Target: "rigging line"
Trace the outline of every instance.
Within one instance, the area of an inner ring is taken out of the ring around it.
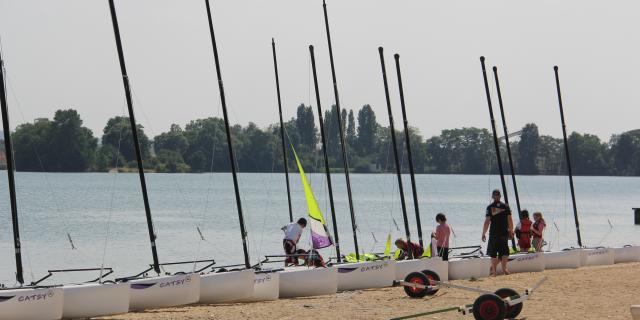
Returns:
[[[30,145],[35,155],[44,177],[45,182],[46,196],[49,202],[53,203],[54,210],[57,211],[57,216],[63,217],[59,198],[54,196],[51,191],[53,189],[49,180],[49,173],[45,169],[44,165],[35,145],[31,141]],[[12,85],[9,74],[6,70],[6,66],[3,65],[5,78],[5,82],[13,98],[18,110],[23,123],[27,123],[25,115],[24,116],[22,105]],[[22,240],[23,251],[27,254],[29,261],[30,269],[32,265],[26,243],[29,240]],[[64,222],[63,226],[64,230],[63,234],[69,234],[70,232],[68,224]],[[32,279],[34,282],[33,270],[31,269],[30,271]],[[14,161],[15,163],[15,156]],[[65,220],[69,219],[62,219]]]
[[[125,117],[122,117],[122,122],[119,126],[118,145],[117,150],[115,155],[114,164],[115,172],[112,181],[111,191],[111,195],[108,208],[108,213],[107,226],[105,234],[102,257],[100,267],[99,283],[102,283],[102,279],[104,272],[104,263],[105,263],[108,244],[110,237],[110,230],[112,218],[114,201],[115,197],[116,184],[119,173],[119,158],[121,146],[122,138],[122,132],[124,127],[123,123],[126,122]],[[124,108],[123,106],[122,114],[124,115]]]

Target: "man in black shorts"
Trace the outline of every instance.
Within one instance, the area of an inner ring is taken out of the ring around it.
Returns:
[[[491,258],[491,264],[490,275],[495,277],[498,263],[501,262],[503,273],[507,276],[509,273],[507,266],[509,253],[508,240],[513,237],[513,223],[509,206],[500,201],[501,197],[500,191],[496,189],[492,193],[492,203],[486,208],[486,217],[483,228],[482,237],[482,241],[485,242],[487,229],[490,227],[489,234],[489,239],[487,249],[487,253]]]

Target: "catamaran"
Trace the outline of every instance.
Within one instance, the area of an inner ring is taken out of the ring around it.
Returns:
[[[2,124],[3,128],[10,201],[16,269],[16,277],[17,287],[0,289],[0,320],[21,320],[34,319],[38,320],[61,319],[63,306],[63,290],[59,287],[49,287],[23,286],[24,282],[22,260],[21,243],[20,239],[14,173],[14,162],[6,97],[5,74],[2,52],[0,52],[0,108],[2,115]]]
[[[20,308],[0,313],[0,320],[6,315],[11,319],[31,318],[35,319],[46,318],[83,318],[104,315],[111,315],[124,313],[128,311],[129,302],[128,285],[123,283],[115,283],[111,281],[103,281],[105,276],[110,273],[113,269],[101,267],[102,268],[86,268],[55,270],[49,270],[48,274],[42,278],[33,282],[30,289],[21,290],[19,294],[5,296],[9,302],[1,305],[11,306],[13,301],[23,302],[24,306],[29,308],[28,313],[21,315]],[[14,170],[13,155],[5,96],[4,76],[2,75],[3,120],[7,123],[3,123],[5,134],[5,147],[7,151],[7,164],[9,180],[12,211],[12,217],[14,217],[14,225],[16,256],[16,261],[18,268],[17,278],[19,283],[23,283],[21,255],[20,250],[18,218],[15,196]],[[36,287],[42,282],[57,273],[70,272],[88,272],[90,271],[101,271],[101,276],[96,279],[86,283],[74,284],[66,284],[62,286],[42,287]],[[31,301],[40,301],[42,305],[35,302],[31,305]]]
[[[254,287],[255,277],[253,268],[251,267],[247,245],[247,236],[238,182],[235,156],[233,150],[232,140],[227,111],[226,100],[219,59],[209,0],[205,0],[205,3],[216,71],[219,92],[222,108],[228,149],[236,203],[243,248],[244,264],[237,266],[233,269],[219,268],[208,273],[202,275],[200,295],[199,303],[209,304],[240,300],[250,298],[254,293]],[[263,295],[274,295],[267,293],[260,293]],[[263,291],[269,288],[263,287]]]
[[[110,11],[118,55],[129,116],[130,125],[134,142],[134,147],[146,216],[148,231],[151,247],[153,263],[149,268],[134,276],[118,280],[128,282],[130,295],[129,310],[140,310],[174,306],[196,303],[200,298],[200,276],[197,272],[181,273],[172,275],[160,276],[161,271],[156,246],[156,237],[148,197],[136,122],[134,112],[129,80],[126,68],[114,0],[109,0]],[[147,272],[154,270],[157,275],[149,278]]]

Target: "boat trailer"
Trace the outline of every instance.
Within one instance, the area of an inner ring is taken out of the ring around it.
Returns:
[[[535,290],[547,280],[546,275],[537,281],[532,287],[528,288],[521,294],[514,290],[509,288],[503,288],[499,289],[494,292],[487,290],[444,282],[439,281],[439,277],[432,271],[426,270],[422,272],[413,272],[406,276],[404,281],[398,281],[394,284],[404,287],[405,293],[412,298],[421,298],[428,295],[433,295],[441,288],[451,288],[474,292],[481,294],[473,303],[460,306],[441,309],[405,316],[393,318],[390,320],[410,319],[433,314],[448,312],[457,311],[463,315],[473,315],[476,320],[494,320],[513,319],[519,315],[522,310],[524,301],[528,300]]]

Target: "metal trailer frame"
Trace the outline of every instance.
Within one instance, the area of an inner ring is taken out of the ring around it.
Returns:
[[[445,282],[433,280],[429,280],[436,285],[424,285],[401,280],[394,283],[404,287],[410,287],[424,289],[431,291],[435,291],[443,287],[457,289],[483,294],[494,294],[494,292],[488,290]],[[512,297],[502,298],[508,306],[514,306],[520,304],[529,299],[532,294],[548,279],[545,275],[532,286],[526,289],[522,295]],[[456,307],[452,307],[403,317],[393,318],[394,319],[409,319],[432,314],[452,311],[456,310],[463,315],[468,315],[473,314],[473,304],[469,304]]]

